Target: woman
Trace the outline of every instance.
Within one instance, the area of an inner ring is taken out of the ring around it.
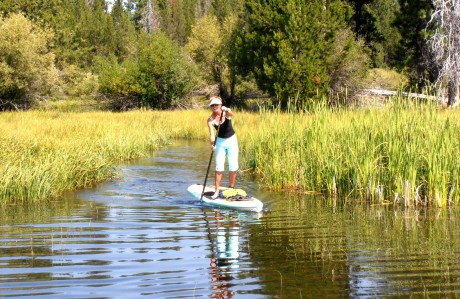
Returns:
[[[215,192],[212,198],[216,199],[219,195],[219,189],[224,169],[225,160],[226,156],[228,160],[229,176],[229,187],[234,189],[236,178],[236,172],[238,169],[238,144],[236,135],[232,125],[232,117],[234,114],[231,109],[222,105],[222,101],[220,97],[214,96],[211,97],[209,105],[212,111],[212,113],[207,122],[209,128],[210,136],[211,150],[215,152],[216,165],[215,172]],[[217,140],[216,141],[215,130],[218,130]]]

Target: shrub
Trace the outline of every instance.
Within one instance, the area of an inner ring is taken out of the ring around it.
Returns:
[[[352,93],[357,90],[363,88],[363,79],[365,76],[370,63],[370,59],[365,47],[363,38],[355,39],[353,32],[349,29],[343,29],[338,31],[336,38],[331,50],[327,64],[328,64],[328,75],[330,79],[329,84],[330,91],[333,98],[338,95],[342,98],[348,94]]]
[[[54,55],[49,49],[49,44],[53,37],[52,32],[41,28],[35,25],[21,14],[13,14],[7,18],[0,18],[0,110],[28,108],[33,100],[50,93],[52,87],[58,79],[58,72],[54,65]]]
[[[183,97],[191,91],[196,81],[196,70],[193,64],[186,60],[181,54],[179,46],[172,40],[163,33],[159,32],[151,35],[144,36],[140,46],[139,57],[139,67],[138,82],[141,87],[141,100],[143,105],[154,108],[164,109],[169,108],[179,99]]]

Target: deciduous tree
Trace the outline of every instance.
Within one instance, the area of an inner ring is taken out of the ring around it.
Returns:
[[[54,55],[50,50],[50,44],[52,40],[52,33],[35,25],[21,14],[13,14],[6,18],[0,18],[0,110],[13,108],[28,108],[32,100],[48,93],[58,79],[57,70],[54,65]]]
[[[164,33],[160,32],[154,34],[141,36],[141,41],[138,59],[138,81],[141,88],[140,96],[142,104],[153,108],[166,109],[177,103],[177,101],[183,97],[193,88],[195,81],[194,67],[188,61],[181,56],[180,49],[176,42],[171,39]]]
[[[207,83],[219,85],[219,94],[225,101],[227,105],[231,105],[235,97],[236,74],[229,65],[232,53],[232,45],[234,41],[234,32],[237,21],[237,17],[233,15],[227,16],[223,22],[219,22],[216,16],[212,15],[208,15],[197,20],[195,26],[193,26],[191,35],[184,49],[193,60],[199,66],[202,76]]]

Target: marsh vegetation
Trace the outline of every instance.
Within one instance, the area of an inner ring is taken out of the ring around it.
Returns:
[[[444,206],[458,202],[460,140],[458,136],[460,114],[455,110],[443,110],[427,105],[407,107],[400,103],[379,109],[339,110],[320,108],[313,112],[290,113],[266,108],[254,113],[240,111],[234,121],[240,142],[242,170],[255,174],[259,182],[273,190],[308,193],[312,192],[334,196],[340,195],[352,201],[365,199],[375,203],[393,203],[406,205]],[[145,110],[125,113],[95,112],[78,113],[40,112],[2,113],[0,117],[0,174],[0,197],[4,200],[42,200],[57,196],[65,190],[86,187],[116,176],[115,162],[150,155],[161,146],[173,142],[174,138],[206,139],[207,133],[204,123],[209,111],[201,110],[165,111],[161,112]]]

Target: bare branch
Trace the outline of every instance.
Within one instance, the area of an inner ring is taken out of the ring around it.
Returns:
[[[147,3],[144,13],[143,20],[143,26],[146,32],[150,33],[154,32],[160,28],[160,22],[159,17],[152,0],[148,0]]]
[[[434,55],[435,62],[440,68],[438,82],[445,80],[451,85],[452,90],[456,93],[460,84],[460,0],[433,0],[433,4],[435,9],[431,17],[430,24],[436,25],[436,30],[429,42]],[[450,94],[449,99],[452,98]]]

